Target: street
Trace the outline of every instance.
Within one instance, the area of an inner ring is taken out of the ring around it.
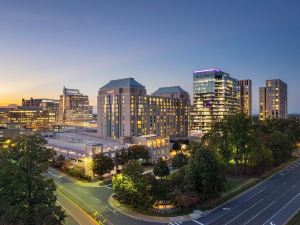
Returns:
[[[251,189],[210,212],[199,219],[181,223],[177,222],[169,223],[169,225],[176,225],[180,224],[187,225],[242,225],[284,225],[288,220],[300,207],[300,160],[297,161]],[[49,173],[49,176],[53,178],[60,191],[70,198],[97,218],[97,220],[110,225],[154,225],[160,223],[153,223],[136,220],[126,216],[117,212],[108,205],[108,199],[112,192],[111,187],[107,186],[97,187],[91,187],[79,186],[66,177],[59,177]]]
[[[249,191],[226,203],[213,211],[204,217],[201,218],[196,221],[191,221],[183,224],[188,225],[202,224],[207,225],[277,225],[284,225],[288,220],[300,207],[300,160],[297,160],[296,162],[290,165],[267,180],[257,185]]]

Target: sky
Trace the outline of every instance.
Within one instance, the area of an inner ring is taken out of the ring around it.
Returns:
[[[179,85],[192,95],[193,71],[210,68],[218,68],[238,79],[253,79],[253,112],[258,113],[258,86],[264,86],[267,79],[281,79],[288,84],[289,106],[289,113],[300,112],[300,70],[300,1],[296,0],[180,0],[112,0],[108,1],[94,0],[25,0],[0,0],[0,105],[15,103],[20,104],[22,98],[36,97],[59,98],[63,87],[77,88],[85,94],[89,95],[91,104],[96,106],[96,98],[98,89],[112,79],[132,77],[145,86],[149,94],[163,86]]]

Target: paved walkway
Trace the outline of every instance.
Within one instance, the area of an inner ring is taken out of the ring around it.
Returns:
[[[129,208],[124,206],[121,204],[111,196],[110,196],[108,200],[109,205],[116,210],[121,213],[127,216],[135,219],[144,221],[148,222],[163,223],[182,222],[184,222],[200,218],[200,217],[205,214],[201,211],[195,209],[193,213],[187,215],[174,217],[152,216],[139,213]]]

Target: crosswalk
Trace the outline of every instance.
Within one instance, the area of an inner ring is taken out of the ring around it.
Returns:
[[[168,225],[179,225],[183,223],[181,222],[172,222],[168,223]]]

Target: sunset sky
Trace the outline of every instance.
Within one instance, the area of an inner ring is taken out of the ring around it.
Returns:
[[[300,1],[296,0],[254,0],[250,1],[242,0],[194,0],[181,1],[171,0],[104,1],[96,0],[79,1],[75,0],[45,0],[29,1],[0,0],[0,105],[20,102],[22,98],[39,97],[58,98],[64,86],[71,88],[78,88],[82,92],[89,95],[91,104],[96,105],[97,90],[111,79],[133,77],[147,88],[148,94],[162,86],[179,85],[192,94],[192,72],[197,69],[218,68],[238,79],[253,79],[253,98],[254,113],[258,112],[258,87],[264,85],[266,79],[279,78],[288,83],[289,93],[289,112],[300,112],[300,12]]]

